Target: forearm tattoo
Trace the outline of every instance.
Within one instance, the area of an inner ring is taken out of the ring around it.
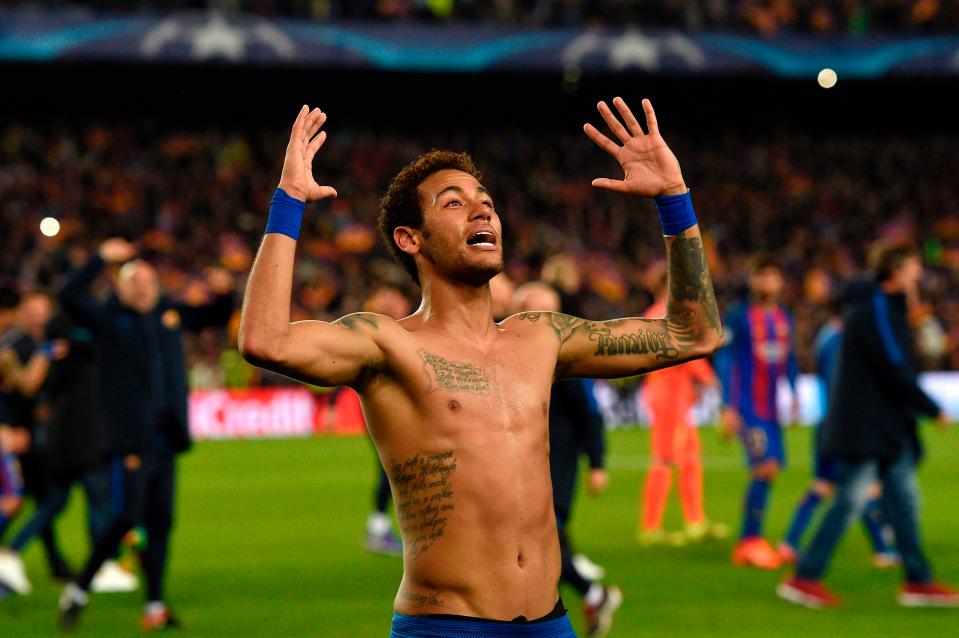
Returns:
[[[449,520],[449,514],[455,510],[453,484],[452,480],[457,468],[457,458],[451,449],[441,453],[429,455],[418,454],[403,461],[390,459],[390,475],[393,481],[397,516],[404,540],[404,552],[415,559],[430,549],[443,535]]]
[[[625,355],[639,355],[654,354],[656,359],[668,361],[680,357],[680,351],[674,346],[668,333],[657,326],[661,321],[641,318],[619,319],[597,322],[584,320],[561,313],[543,312],[525,312],[518,315],[519,320],[536,323],[544,316],[560,343],[561,347],[575,335],[582,335],[595,344],[592,355],[598,357]],[[629,323],[643,325],[647,327],[624,332],[615,330]]]
[[[670,333],[675,336],[678,347],[683,348],[695,345],[704,337],[707,330],[711,330],[717,336],[722,334],[721,321],[701,239],[697,237],[687,237],[681,234],[673,239],[668,247],[669,267],[669,290],[667,298],[667,322]]]
[[[524,312],[517,315],[518,320],[533,323],[544,321],[549,325],[562,347],[575,337],[584,337],[596,346],[591,353],[593,357],[607,357],[627,355],[653,355],[656,364],[636,369],[634,373],[643,373],[686,357],[709,336],[711,330],[716,338],[722,333],[719,313],[701,239],[680,235],[670,241],[668,249],[670,279],[665,322],[661,319],[634,318],[595,322],[553,312]],[[557,376],[566,376],[566,365],[561,364],[557,371]]]
[[[492,389],[491,381],[486,371],[470,363],[450,361],[440,356],[419,348],[418,353],[423,362],[423,370],[427,377],[429,384],[427,391],[431,392],[441,389],[453,392],[464,392],[485,395],[489,395]]]

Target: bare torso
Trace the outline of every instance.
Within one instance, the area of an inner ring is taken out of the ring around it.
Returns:
[[[404,576],[394,605],[398,611],[409,614],[444,613],[508,620],[522,615],[533,619],[547,614],[557,602],[560,559],[549,472],[548,411],[558,343],[542,332],[530,330],[530,324],[510,319],[493,328],[484,343],[440,333],[415,316],[398,322],[376,315],[360,329],[369,331],[384,349],[386,366],[359,386],[365,415],[381,460],[389,476],[404,546]]]
[[[620,163],[625,179],[596,178],[593,186],[640,197],[670,196],[662,213],[669,279],[665,318],[628,318],[594,322],[555,312],[524,312],[493,325],[489,278],[503,269],[501,224],[489,193],[479,181],[468,157],[440,152],[424,155],[401,171],[384,197],[382,224],[393,233],[391,247],[420,285],[423,297],[419,312],[398,321],[374,314],[348,315],[331,324],[320,321],[289,322],[297,233],[287,227],[298,220],[293,203],[316,201],[337,195],[332,187],[318,185],[312,174],[313,157],[326,138],[324,112],[303,106],[292,128],[276,204],[248,282],[238,342],[245,359],[258,365],[319,386],[349,385],[359,390],[372,438],[390,478],[404,542],[404,574],[395,609],[410,614],[456,614],[504,620],[545,616],[556,604],[560,561],[549,474],[548,401],[554,377],[627,377],[711,354],[722,344],[722,331],[702,244],[678,162],[660,135],[651,103],[643,101],[648,134],[620,98],[613,101],[626,126],[600,101],[598,109],[622,147],[587,123],[585,134]],[[418,222],[408,214],[411,197],[423,215]]]

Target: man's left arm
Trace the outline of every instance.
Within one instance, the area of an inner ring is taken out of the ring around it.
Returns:
[[[622,145],[614,142],[590,124],[583,126],[587,136],[619,162],[624,172],[623,180],[600,178],[592,182],[594,187],[639,197],[654,197],[660,213],[668,263],[668,287],[665,318],[632,318],[593,322],[556,313],[542,313],[560,342],[556,377],[623,377],[658,369],[711,354],[722,344],[722,328],[699,228],[678,162],[660,134],[655,114],[649,100],[643,100],[648,132],[644,131],[622,98],[615,98],[613,102],[626,125],[620,122],[604,102],[598,103],[599,112]],[[539,320],[537,313],[528,313],[528,320]]]
[[[32,398],[36,396],[46,379],[49,370],[50,362],[64,346],[60,343],[49,342],[42,344],[25,364],[21,364],[13,350],[7,349],[0,351],[0,378],[4,384],[14,389],[25,398]]]
[[[221,327],[227,324],[235,308],[235,302],[233,292],[233,280],[229,272],[221,268],[210,268],[206,274],[207,284],[214,296],[212,301],[208,303],[194,306],[183,304],[177,304],[175,308],[181,317],[183,326],[190,330],[197,331],[209,327]]]

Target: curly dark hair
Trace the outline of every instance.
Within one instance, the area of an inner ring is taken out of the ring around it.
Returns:
[[[423,214],[417,192],[418,186],[431,175],[441,170],[450,169],[457,170],[470,174],[478,180],[483,178],[469,154],[434,149],[417,158],[408,164],[394,177],[380,203],[380,212],[378,218],[378,227],[383,238],[395,258],[415,282],[419,284],[418,272],[413,257],[402,251],[393,239],[393,232],[399,225],[420,229],[423,223]]]

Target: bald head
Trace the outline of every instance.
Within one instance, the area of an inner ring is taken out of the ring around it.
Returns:
[[[516,289],[511,299],[511,309],[512,313],[528,311],[541,311],[558,312],[561,308],[561,300],[557,291],[545,282],[535,281],[524,284]]]
[[[150,264],[143,260],[139,259],[126,263],[120,270],[118,276],[117,293],[122,303],[136,311],[143,314],[151,312],[157,305],[160,295],[160,290],[157,272]]]

